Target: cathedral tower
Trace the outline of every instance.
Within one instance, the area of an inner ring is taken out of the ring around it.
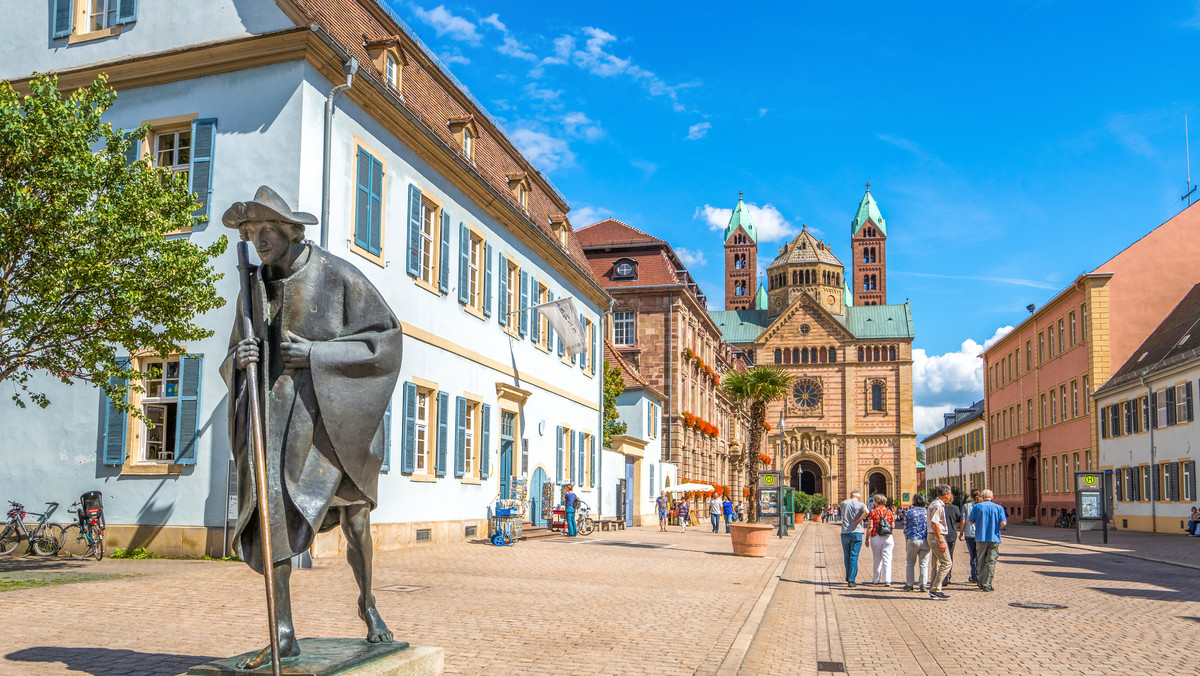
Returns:
[[[872,195],[867,184],[867,189],[851,225],[853,268],[853,299],[855,305],[887,305],[886,282],[886,224]]]
[[[739,191],[739,198],[724,233],[725,263],[725,310],[755,309],[757,302],[755,287],[757,279],[757,232]]]

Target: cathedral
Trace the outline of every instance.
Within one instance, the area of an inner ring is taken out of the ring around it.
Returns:
[[[851,271],[847,270],[829,246],[806,228],[783,246],[759,276],[757,231],[741,195],[724,232],[725,262],[725,311],[709,311],[726,341],[741,349],[750,363],[775,365],[793,375],[792,392],[783,400],[770,404],[766,451],[793,487],[810,494],[823,494],[832,502],[845,500],[855,488],[867,496],[879,493],[908,504],[917,486],[912,371],[913,318],[909,303],[888,305],[886,275],[887,225],[868,187],[850,224]]]

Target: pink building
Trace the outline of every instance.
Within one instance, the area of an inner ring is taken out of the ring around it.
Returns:
[[[1052,525],[1059,511],[1075,506],[1071,479],[1074,471],[1098,468],[1098,437],[1090,396],[1120,366],[1200,278],[1200,206],[1190,207],[1147,234],[1089,273],[1085,273],[984,352],[990,486],[1011,517],[1017,521],[1034,520],[1041,525]]]

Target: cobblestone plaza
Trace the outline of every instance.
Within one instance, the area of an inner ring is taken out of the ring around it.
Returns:
[[[1066,537],[1066,530],[1010,527],[998,567],[995,593],[985,594],[966,584],[961,562],[956,566],[948,602],[934,605],[924,595],[868,585],[846,588],[837,527],[810,523],[772,543],[765,559],[732,557],[727,537],[698,528],[683,534],[640,527],[583,538],[528,541],[508,549],[469,543],[432,546],[379,555],[376,570],[377,604],[399,640],[446,649],[446,674],[819,674],[819,666],[852,674],[1031,674],[1198,673],[1187,649],[1200,619],[1200,570],[1190,564],[1192,539],[1122,533],[1109,549],[1047,540]],[[0,592],[0,620],[10,627],[0,658],[0,675],[68,674],[165,676],[184,673],[190,666],[258,647],[264,636],[261,579],[239,563],[167,560],[81,562],[10,557],[0,560],[0,577],[10,579],[120,575],[109,579]],[[354,583],[344,562],[331,558],[294,575],[297,627],[302,636],[358,636],[362,627],[353,610]],[[1022,600],[1065,605],[1064,610],[1029,610],[1008,605]],[[869,553],[864,552],[859,580],[868,579]],[[894,579],[903,581],[902,554],[894,567]]]

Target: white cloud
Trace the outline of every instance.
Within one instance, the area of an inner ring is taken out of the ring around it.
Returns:
[[[573,165],[575,157],[568,144],[565,140],[553,137],[546,133],[526,128],[514,130],[511,136],[514,143],[528,160],[543,171],[551,171],[560,167]]]
[[[601,29],[593,27],[585,27],[584,32],[588,36],[583,50],[575,50],[571,56],[575,64],[593,74],[603,77],[608,77],[624,73],[631,63],[630,59],[622,59],[604,50],[604,45],[616,40],[615,36]]]
[[[614,215],[612,211],[606,208],[589,206],[586,205],[570,210],[569,217],[573,227],[578,228],[593,224]]]
[[[772,205],[768,204],[761,207],[747,202],[746,206],[758,233],[758,242],[768,242],[791,238],[800,232]],[[732,208],[719,208],[706,204],[695,210],[693,219],[701,219],[708,223],[712,231],[721,231],[727,226],[732,214]]]
[[[671,100],[673,109],[678,112],[683,112],[687,109],[678,101],[678,90],[695,84],[669,85],[652,72],[632,63],[632,59],[620,57],[606,50],[605,46],[617,40],[616,36],[597,27],[587,27],[583,29],[585,46],[578,50],[575,36],[563,35],[553,41],[555,50],[554,56],[543,58],[529,74],[536,79],[544,75],[544,65],[562,65],[572,61],[577,67],[601,77],[627,76],[644,87],[653,96],[666,96]]]
[[[687,135],[684,140],[697,140],[705,136],[711,127],[711,123],[707,122],[701,122],[690,126],[689,126]]]
[[[758,111],[759,117],[763,117],[768,113],[768,109],[766,108],[759,108]]]
[[[631,160],[631,165],[642,171],[645,177],[648,178],[658,171],[659,166],[658,164],[647,160],[637,159]]]
[[[562,123],[569,136],[583,137],[589,143],[595,142],[601,139],[605,136],[605,132],[599,123],[589,119],[583,112],[569,112],[562,118]]]
[[[511,36],[505,36],[502,45],[496,48],[496,51],[502,54],[516,58],[529,61],[537,61],[537,56],[529,51],[527,47]]]
[[[475,24],[464,18],[453,14],[441,4],[431,10],[426,10],[416,5],[414,10],[417,17],[434,28],[438,36],[449,34],[453,39],[478,44],[482,36],[477,32]]]
[[[444,53],[438,56],[442,62],[448,65],[455,64],[470,64],[470,59],[459,54]]]
[[[913,348],[914,413],[915,430],[919,436],[931,434],[944,425],[942,414],[953,411],[954,407],[966,407],[983,397],[984,379],[982,352],[1012,330],[1011,326],[999,327],[982,345],[972,339],[964,340],[958,351],[929,356],[923,348]]]
[[[539,87],[534,83],[527,83],[523,89],[527,97],[538,100],[545,104],[552,105],[559,105],[558,100],[561,94],[561,90],[555,90]]]
[[[693,250],[681,247],[674,250],[684,264],[690,266],[702,266],[706,264],[706,260],[703,252],[698,250]]]
[[[480,20],[481,22],[492,26],[496,29],[507,34],[507,27],[499,19],[497,13],[494,13],[489,16],[485,17]]]

